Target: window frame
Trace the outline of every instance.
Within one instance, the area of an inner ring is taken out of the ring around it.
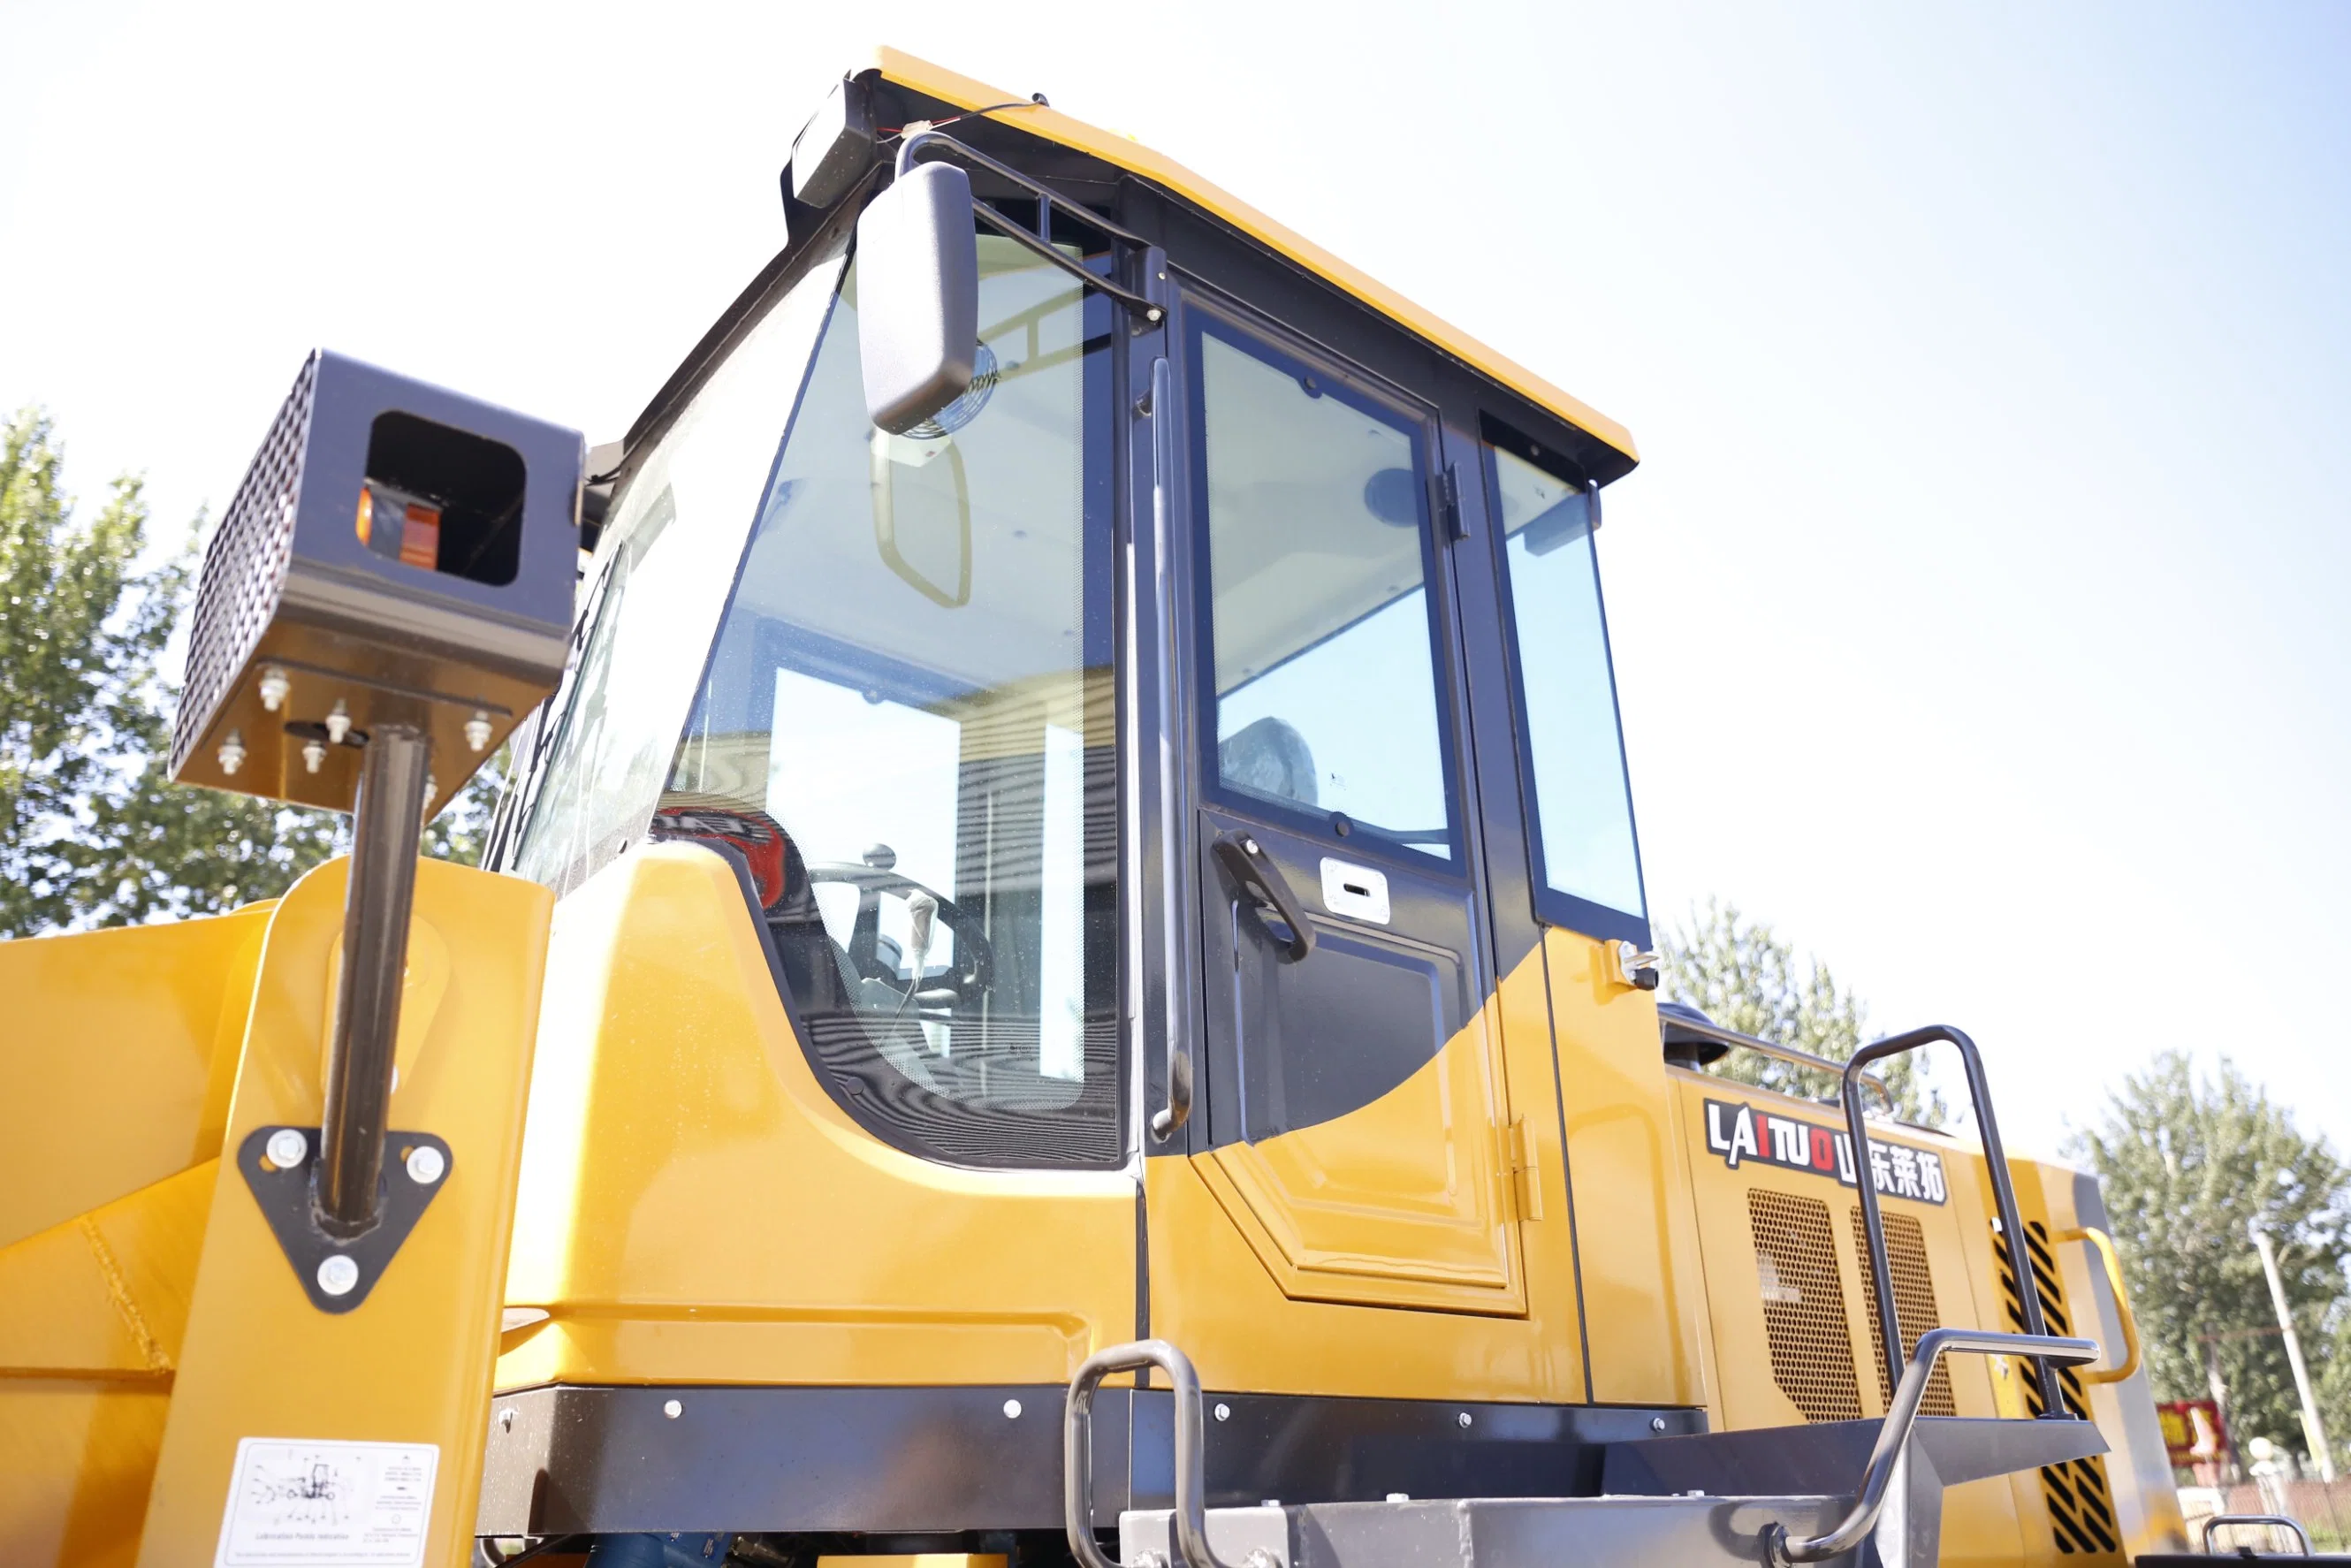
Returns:
[[[1545,860],[1541,797],[1532,752],[1531,709],[1528,699],[1513,580],[1502,517],[1498,453],[1505,452],[1571,485],[1588,486],[1588,478],[1569,457],[1546,450],[1483,410],[1479,418],[1479,467],[1485,499],[1501,623],[1499,630],[1508,675],[1515,758],[1525,830],[1533,908],[1538,922],[1604,940],[1625,940],[1646,950],[1653,940],[1644,861],[1624,733],[1622,708],[1596,542],[1597,526],[1593,528],[1592,580],[1615,730],[1626,821],[1643,912],[1630,912],[1560,890],[1549,881]]]
[[[1466,698],[1445,557],[1438,546],[1428,486],[1442,448],[1437,408],[1374,380],[1322,347],[1228,299],[1205,296],[1199,284],[1188,283],[1176,325],[1180,337],[1188,512],[1194,679],[1193,716],[1198,803],[1246,817],[1255,816],[1326,846],[1331,854],[1350,859],[1395,859],[1423,873],[1438,872],[1467,882],[1474,839],[1465,820],[1474,800],[1464,774],[1462,706]],[[1210,335],[1297,377],[1316,376],[1324,395],[1399,427],[1410,437],[1416,468],[1416,536],[1419,543],[1449,854],[1437,855],[1366,824],[1343,836],[1332,823],[1332,815],[1225,786],[1218,750],[1212,546],[1202,339]]]

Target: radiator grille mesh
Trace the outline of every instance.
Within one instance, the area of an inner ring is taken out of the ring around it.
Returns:
[[[241,482],[204,556],[192,622],[184,685],[174,730],[171,768],[176,775],[267,627],[284,587],[291,559],[303,457],[309,429],[318,359],[314,353],[305,366]]]
[[[2119,1556],[2118,1535],[2104,1457],[2092,1457],[2043,1469],[2040,1474],[2054,1540],[2060,1553]],[[2073,1333],[2045,1226],[2037,1220],[2026,1223],[2028,1254],[2045,1328],[2050,1334],[2066,1336]],[[2025,1328],[2022,1301],[2005,1247],[1995,1238],[1993,1250],[1999,1265],[2004,1307],[2011,1327],[2021,1333]],[[2059,1367],[2060,1393],[2067,1411],[2083,1419],[2090,1419],[2088,1401],[2076,1367]],[[2029,1363],[2018,1362],[2017,1370],[2030,1414],[2037,1418],[2046,1411],[2037,1379],[2029,1375]]]
[[[1757,1188],[1748,1191],[1748,1203],[1774,1381],[1809,1422],[1856,1419],[1862,1415],[1853,1359],[1853,1343],[1834,1246],[1830,1210],[1824,1202]]]
[[[1881,1218],[1906,1360],[1915,1354],[1918,1340],[1928,1329],[1943,1326],[1937,1303],[1922,1226],[1913,1216],[1881,1212]],[[1884,1337],[1880,1323],[1875,1279],[1869,1266],[1866,1228],[1858,1204],[1851,1211],[1853,1235],[1864,1288],[1871,1357],[1884,1404],[1891,1404],[1892,1391],[1884,1364]],[[1947,1360],[1938,1363],[1929,1379],[1920,1410],[1926,1416],[1956,1416]]]

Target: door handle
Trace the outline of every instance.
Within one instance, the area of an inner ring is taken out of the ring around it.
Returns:
[[[1290,963],[1301,961],[1312,951],[1315,938],[1300,904],[1278,867],[1249,832],[1228,831],[1218,835],[1211,851],[1245,893],[1254,892],[1259,908],[1269,904],[1292,935],[1284,951]]]

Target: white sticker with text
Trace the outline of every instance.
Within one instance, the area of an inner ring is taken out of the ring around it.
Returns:
[[[423,1561],[438,1457],[436,1445],[247,1437],[239,1443],[214,1568],[418,1568]]]

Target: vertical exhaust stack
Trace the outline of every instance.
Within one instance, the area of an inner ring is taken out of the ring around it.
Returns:
[[[191,622],[186,684],[172,738],[172,779],[354,815],[340,977],[307,1228],[272,1218],[308,1288],[318,1257],[375,1229],[420,832],[561,677],[570,616],[584,448],[580,434],[320,350],[308,361],[235,496],[205,558]],[[349,1311],[365,1291],[312,1291],[322,1308]]]

